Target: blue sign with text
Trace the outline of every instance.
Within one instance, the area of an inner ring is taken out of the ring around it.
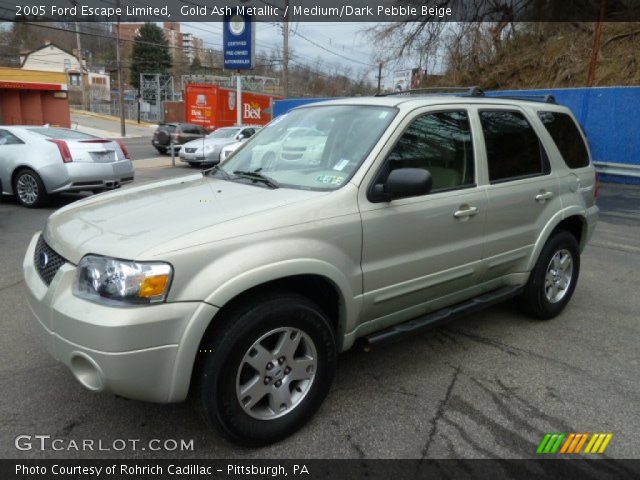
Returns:
[[[231,15],[224,18],[223,31],[223,46],[224,58],[223,65],[225,69],[236,70],[244,70],[254,68],[255,50],[255,25],[251,20],[251,15]]]

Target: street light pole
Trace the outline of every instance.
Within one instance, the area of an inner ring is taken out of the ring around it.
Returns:
[[[124,138],[126,135],[125,119],[124,108],[124,99],[123,86],[122,75],[121,56],[120,33],[120,16],[118,16],[117,25],[117,34],[116,36],[117,40],[116,55],[118,74],[118,88],[119,98],[120,120],[121,136]],[[120,0],[118,0],[117,4],[119,9],[120,5]]]
[[[284,99],[288,97],[288,74],[289,52],[289,25],[288,21],[289,15],[288,11],[289,7],[289,0],[285,0],[285,8],[286,14],[284,18],[283,27],[283,56],[282,79],[283,86],[282,90]]]

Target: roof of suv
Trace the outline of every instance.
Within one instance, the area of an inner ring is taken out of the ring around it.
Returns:
[[[553,103],[546,103],[532,100],[525,97],[521,99],[494,97],[485,97],[454,95],[433,94],[431,95],[395,95],[372,97],[360,97],[344,98],[319,102],[314,105],[351,105],[374,106],[382,106],[412,109],[423,106],[435,105],[458,104],[481,105],[508,105],[526,107],[536,107],[547,110],[568,110],[564,106]]]

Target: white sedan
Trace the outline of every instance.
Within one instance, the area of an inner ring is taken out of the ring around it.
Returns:
[[[68,129],[43,126],[0,126],[0,175],[3,194],[14,195],[23,206],[31,208],[46,205],[51,194],[72,191],[101,191],[117,188],[134,180],[134,169],[125,145],[119,140],[105,139]]]

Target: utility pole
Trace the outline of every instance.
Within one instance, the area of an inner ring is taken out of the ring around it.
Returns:
[[[289,0],[285,0],[285,15],[283,25],[283,64],[282,71],[283,97],[286,98],[288,97],[288,74],[289,52],[289,22],[288,24],[289,15],[288,11],[289,7]]]
[[[379,65],[377,80],[377,94],[380,94],[381,92],[381,82],[382,74],[383,62],[380,62]]]
[[[589,66],[587,82],[587,87],[592,87],[595,82],[597,60],[601,44],[602,25],[606,15],[606,0],[600,0],[600,9],[599,18],[596,25],[594,36],[594,42]]]
[[[76,20],[75,25],[75,29],[77,48],[77,56],[80,66],[80,77],[82,100],[82,106],[84,110],[87,110],[87,103],[86,88],[84,72],[83,58],[79,28],[78,22]],[[88,85],[88,78],[87,83]]]
[[[120,16],[118,16],[117,23],[117,37],[116,55],[118,74],[118,84],[119,100],[120,118],[121,136],[124,138],[126,135],[125,119],[124,104],[124,97],[122,75],[121,55],[120,32]],[[119,9],[120,6],[120,0],[118,0],[117,5]]]

